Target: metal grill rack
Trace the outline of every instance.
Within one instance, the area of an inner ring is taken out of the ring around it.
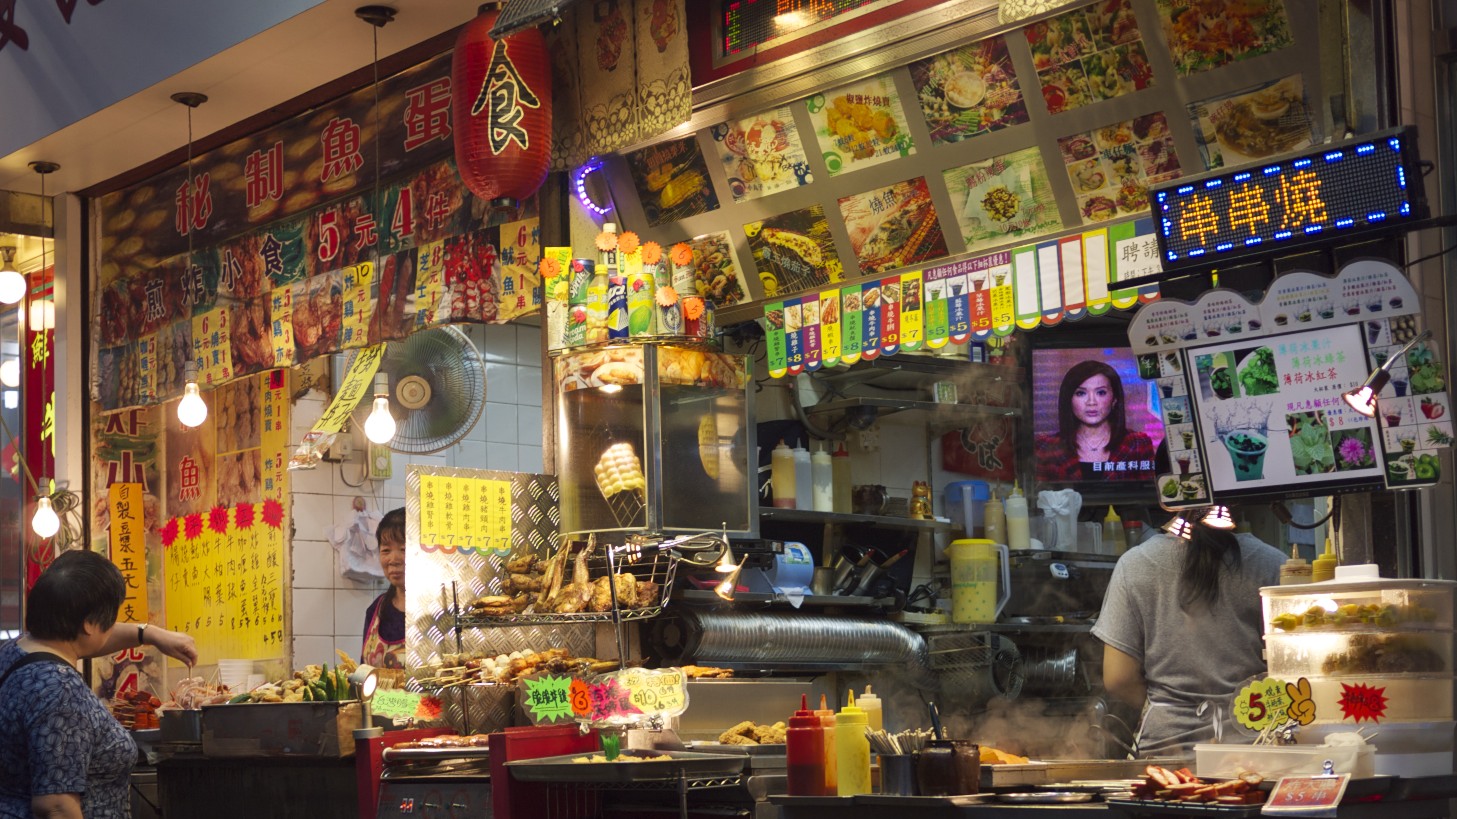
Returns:
[[[496,616],[461,612],[458,599],[455,612],[456,625],[460,628],[475,628],[592,623],[643,620],[658,616],[668,601],[668,596],[675,578],[679,560],[678,556],[670,552],[659,551],[632,559],[628,557],[614,557],[608,554],[609,545],[599,543],[597,553],[589,557],[587,564],[590,576],[600,577],[605,575],[613,577],[614,610],[600,612],[554,613],[528,613]],[[640,581],[651,581],[658,586],[657,597],[651,606],[622,609],[616,605],[615,574],[633,574]]]

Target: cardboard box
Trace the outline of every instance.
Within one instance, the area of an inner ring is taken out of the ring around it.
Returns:
[[[207,706],[202,709],[202,745],[204,755],[210,757],[276,757],[281,756],[346,757],[354,754],[353,729],[360,727],[360,703],[356,701],[337,702],[264,703]]]

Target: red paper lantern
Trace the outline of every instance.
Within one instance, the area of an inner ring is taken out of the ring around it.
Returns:
[[[542,33],[533,27],[498,40],[488,36],[499,12],[496,4],[487,3],[458,36],[453,57],[452,79],[454,146],[459,175],[473,194],[488,201],[504,198],[523,199],[537,190],[543,182],[549,167],[552,126],[552,97],[550,63]]]

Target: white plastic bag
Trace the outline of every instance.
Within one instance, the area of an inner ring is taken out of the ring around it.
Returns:
[[[339,558],[337,562],[342,577],[359,582],[372,582],[385,579],[379,562],[376,532],[381,516],[367,510],[362,502],[356,502],[354,519],[348,526],[329,526],[328,537]]]
[[[1046,518],[1054,522],[1057,548],[1068,551],[1077,551],[1077,521],[1082,502],[1081,496],[1076,490],[1067,489],[1063,490],[1045,490],[1038,493],[1037,506]]]

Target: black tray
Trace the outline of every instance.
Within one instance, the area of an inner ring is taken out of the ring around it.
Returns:
[[[668,756],[672,759],[634,762],[621,761],[590,763],[572,761],[595,754],[576,754],[510,762],[505,763],[516,780],[569,783],[625,784],[641,782],[678,780],[682,775],[692,780],[731,776],[741,772],[748,755],[706,754],[671,751],[667,752],[632,750],[622,750],[621,757],[645,757]]]
[[[1226,817],[1233,819],[1259,816],[1264,804],[1236,805],[1213,803],[1182,802],[1167,800],[1147,800],[1110,798],[1105,801],[1109,808],[1123,811],[1138,816],[1154,814],[1184,814]]]

